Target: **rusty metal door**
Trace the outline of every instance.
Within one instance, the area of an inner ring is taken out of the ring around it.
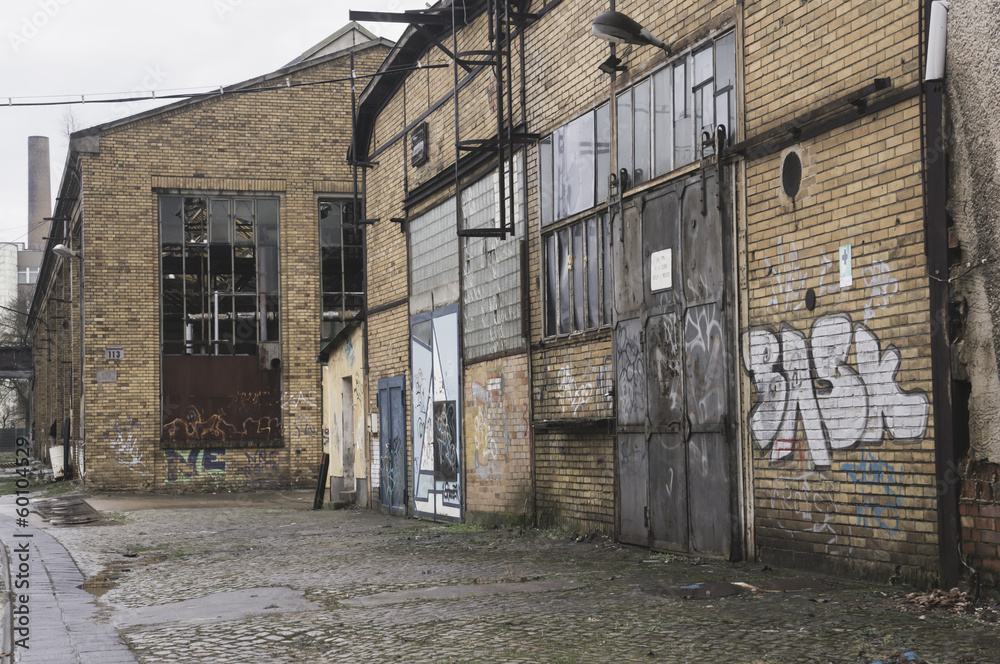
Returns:
[[[404,405],[404,376],[397,376],[378,380],[379,440],[380,455],[379,498],[381,507],[393,514],[404,515],[406,495],[405,414]]]
[[[732,544],[739,541],[733,485],[736,476],[736,418],[729,412],[735,385],[736,356],[727,320],[731,320],[730,263],[727,251],[731,236],[726,225],[728,191],[718,189],[716,173],[706,170],[691,178],[668,184],[626,204],[614,227],[620,234],[614,243],[615,297],[615,333],[619,539],[660,549],[736,557]]]

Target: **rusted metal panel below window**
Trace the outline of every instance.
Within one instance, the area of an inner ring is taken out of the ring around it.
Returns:
[[[228,447],[281,447],[282,437],[280,372],[260,369],[257,356],[162,356],[163,398],[162,442],[164,448],[185,449],[224,441]]]

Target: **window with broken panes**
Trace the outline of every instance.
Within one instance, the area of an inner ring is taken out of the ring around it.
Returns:
[[[732,143],[736,136],[735,59],[735,34],[729,33],[682,55],[654,74],[617,95],[617,164],[619,171],[627,168],[628,178],[626,187],[638,185],[713,154],[715,128],[721,124],[725,129],[727,143]]]
[[[257,355],[259,343],[279,340],[278,199],[233,196],[161,195],[159,201],[162,256],[162,340],[164,355]]]
[[[321,199],[318,204],[319,208],[322,280],[322,310],[321,339],[326,340],[332,339],[348,322],[356,317],[363,305],[363,242],[361,228],[353,224],[353,200]]]
[[[552,336],[597,328],[611,323],[610,244],[608,214],[601,213],[564,227],[543,236],[545,271],[545,335]]]
[[[562,221],[603,204],[608,197],[611,168],[611,126],[609,105],[605,104],[559,128],[539,143],[540,200],[541,204],[540,216],[543,233],[545,276],[545,336],[552,336],[596,328],[610,323],[610,257],[608,216],[602,212],[557,228]]]

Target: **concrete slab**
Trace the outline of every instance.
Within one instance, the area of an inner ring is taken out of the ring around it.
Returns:
[[[322,609],[319,605],[303,598],[303,592],[286,587],[261,587],[256,588],[216,593],[204,597],[166,604],[119,610],[112,614],[112,621],[121,628],[149,625],[161,625],[169,623],[186,624],[197,624],[243,620],[253,616],[289,612],[313,611]]]
[[[30,614],[25,634],[15,635],[15,639],[27,636],[21,647],[15,647],[16,661],[22,664],[48,663],[71,664],[136,664],[137,660],[114,627],[97,620],[98,609],[91,595],[80,588],[84,578],[64,547],[45,531],[30,524],[20,524],[6,516],[0,516],[0,540],[12,553],[24,544],[28,547],[23,561],[20,553],[11,558],[13,574],[24,574],[30,586],[17,592],[26,596]]]

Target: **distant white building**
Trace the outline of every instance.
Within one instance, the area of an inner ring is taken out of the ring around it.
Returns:
[[[25,246],[21,243],[5,242],[0,244],[0,305],[9,307],[16,300],[18,281],[18,253]]]

